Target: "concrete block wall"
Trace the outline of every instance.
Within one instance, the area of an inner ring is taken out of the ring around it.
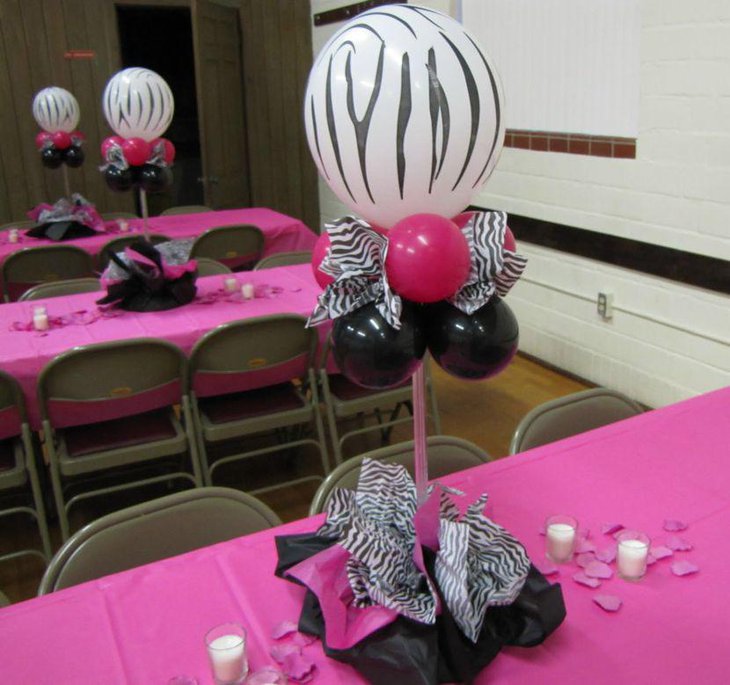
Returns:
[[[730,260],[730,4],[722,0],[642,0],[640,117],[636,160],[613,159],[505,148],[496,169],[475,203],[545,220]],[[523,243],[517,234],[519,249],[531,259],[526,273],[507,298],[521,324],[521,348],[528,353],[598,384],[618,389],[650,406],[659,406],[730,384],[730,297]],[[349,212],[321,182],[320,203],[323,223]],[[610,322],[597,316],[596,301],[599,290],[614,293],[615,314]],[[314,29],[316,51],[337,26]],[[442,0],[433,6],[458,16],[458,3]],[[347,3],[312,0],[314,12],[326,9]]]

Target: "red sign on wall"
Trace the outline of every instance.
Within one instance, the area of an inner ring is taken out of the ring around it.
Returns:
[[[77,49],[75,50],[69,50],[65,51],[64,56],[65,59],[92,59],[96,57],[96,54],[94,50]]]

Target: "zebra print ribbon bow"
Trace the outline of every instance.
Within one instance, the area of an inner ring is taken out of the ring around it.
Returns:
[[[503,298],[519,278],[526,267],[527,259],[513,251],[504,248],[504,242],[507,226],[507,213],[499,211],[476,212],[461,230],[469,245],[471,256],[471,268],[469,276],[465,284],[450,300],[453,305],[465,313],[470,315],[486,304],[495,293]]]
[[[422,511],[435,504],[439,515],[432,520],[437,530],[428,530],[426,513],[416,526],[417,503],[415,483],[403,466],[364,459],[357,490],[335,489],[328,503],[326,523],[317,531],[319,535],[335,538],[350,554],[346,569],[355,605],[361,607],[381,605],[422,623],[435,624],[438,605],[434,582],[438,585],[452,615],[466,636],[475,642],[479,636],[488,607],[511,604],[521,591],[530,568],[530,562],[521,544],[505,530],[487,518],[483,510],[488,496],[483,495],[462,515],[450,496],[455,492],[444,488],[432,489]],[[424,567],[421,545],[432,543],[437,549],[434,580],[429,577]]]
[[[373,229],[367,222],[351,216],[347,216],[325,226],[330,239],[330,247],[327,255],[319,266],[320,270],[336,279],[328,286],[318,298],[318,302],[308,321],[308,326],[316,325],[330,319],[334,319],[375,301],[378,311],[392,328],[401,329],[400,319],[402,308],[402,299],[390,289],[384,267],[388,243],[387,238]]]

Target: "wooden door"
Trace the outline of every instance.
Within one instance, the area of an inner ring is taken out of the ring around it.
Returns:
[[[196,81],[203,175],[201,181],[204,186],[205,204],[218,209],[248,206],[250,202],[249,175],[244,110],[242,55],[238,9],[214,4],[209,0],[193,0],[193,30],[196,67]]]

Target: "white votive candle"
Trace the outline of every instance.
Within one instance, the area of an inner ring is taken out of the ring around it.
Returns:
[[[208,632],[206,639],[207,650],[216,685],[237,685],[243,682],[248,674],[248,666],[246,652],[246,633],[242,626],[234,623],[228,623],[217,627]]]
[[[546,522],[546,556],[555,563],[566,563],[572,558],[577,529],[577,521],[571,517],[558,515],[550,517]]]
[[[48,330],[49,326],[49,321],[46,309],[43,305],[38,307],[34,308],[33,317],[33,325],[35,330],[40,331],[44,331]]]
[[[120,220],[117,220],[118,227],[120,232],[128,232],[129,228],[129,225],[127,221],[123,219],[118,219]]]
[[[249,283],[245,283],[241,289],[243,299],[253,299],[255,294],[254,284]]]
[[[234,277],[226,277],[224,280],[224,287],[227,292],[236,292],[238,289],[238,280]]]
[[[8,242],[11,243],[18,243],[19,241],[19,230],[16,228],[11,228],[8,232]]]
[[[648,537],[642,533],[634,531],[623,531],[618,537],[617,558],[616,559],[618,575],[627,580],[637,580],[643,577],[646,571],[648,554],[650,541]]]

